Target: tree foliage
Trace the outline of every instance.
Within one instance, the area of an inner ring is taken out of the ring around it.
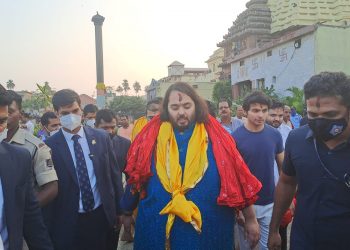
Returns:
[[[106,86],[106,93],[110,95],[114,94],[115,92],[114,88],[111,86]]]
[[[280,99],[276,92],[276,91],[273,84],[269,87],[265,87],[260,90],[272,99],[274,100],[278,100]]]
[[[214,87],[213,90],[212,94],[212,98],[214,102],[218,103],[220,99],[224,98],[225,99],[232,100],[232,98],[231,83],[228,81],[224,82],[217,82]]]
[[[116,89],[116,93],[117,92],[121,95],[124,90],[122,86],[119,85]]]
[[[138,93],[142,90],[140,83],[137,81],[135,81],[133,85],[133,88],[137,95],[138,97]]]
[[[124,79],[122,83],[123,84],[121,84],[125,94],[126,96],[127,92],[131,89],[130,88],[128,80]]]
[[[15,84],[13,80],[11,80],[11,79],[7,81],[6,84],[7,89],[12,90],[15,88]]]
[[[23,108],[29,110],[38,112],[45,109],[52,108],[52,102],[51,100],[54,93],[48,82],[44,82],[44,85],[36,84],[37,88],[35,92],[32,95],[31,99],[23,101]]]
[[[109,104],[109,108],[115,112],[115,113],[122,112],[135,118],[136,119],[144,115],[145,114],[146,106],[146,100],[136,96],[116,96]]]
[[[290,96],[287,96],[284,101],[284,103],[288,105],[288,106],[295,107],[298,113],[301,114],[303,113],[304,105],[304,93],[303,89],[299,89],[298,87],[291,87],[286,90],[287,91],[290,93]]]

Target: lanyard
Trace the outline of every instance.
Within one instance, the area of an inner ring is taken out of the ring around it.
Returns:
[[[350,189],[350,175],[347,173],[344,174],[343,181],[333,174],[326,166],[322,160],[320,156],[318,151],[316,139],[314,137],[313,141],[316,154],[320,163],[323,168],[328,174],[331,178],[335,180],[344,184]]]

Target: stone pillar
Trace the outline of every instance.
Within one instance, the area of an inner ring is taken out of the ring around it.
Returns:
[[[102,32],[102,26],[105,19],[104,17],[98,14],[98,11],[97,14],[92,17],[92,22],[94,23],[95,29],[95,35],[96,57],[96,65],[97,83],[96,88],[97,92],[97,96],[96,103],[99,109],[104,108],[106,104],[106,90],[104,82],[104,76],[103,57],[103,53]]]

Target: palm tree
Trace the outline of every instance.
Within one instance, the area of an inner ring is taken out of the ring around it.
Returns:
[[[116,91],[120,94],[124,91],[123,87],[119,85],[116,89]]]
[[[15,85],[13,81],[13,79],[12,81],[11,79],[6,82],[7,89],[12,90],[14,89]]]
[[[53,94],[53,91],[50,85],[49,86],[49,82],[45,81],[44,84],[44,86],[42,87],[44,87],[46,92],[51,95]]]
[[[135,81],[134,85],[133,83],[133,88],[135,91],[138,97],[138,94],[141,90],[142,89],[140,83],[137,81]]]
[[[124,79],[121,85],[122,85],[123,89],[125,93],[125,95],[127,95],[127,91],[131,89],[130,88],[128,80]]]

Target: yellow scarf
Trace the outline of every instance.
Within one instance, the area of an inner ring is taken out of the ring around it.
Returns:
[[[196,124],[188,145],[185,165],[184,170],[184,174],[182,174],[182,169],[179,163],[179,154],[176,139],[171,124],[168,122],[162,122],[157,139],[157,146],[156,153],[157,159],[156,168],[157,174],[164,189],[172,195],[172,200],[164,207],[160,213],[161,215],[168,214],[168,218],[166,226],[166,248],[169,248],[170,232],[174,222],[175,216],[179,217],[185,222],[190,222],[198,233],[201,233],[202,220],[199,208],[191,201],[186,200],[185,194],[191,189],[195,187],[197,183],[201,180],[208,166],[207,152],[208,140],[204,124]]]
[[[140,119],[135,120],[134,125],[131,136],[131,143],[134,140],[137,135],[143,128],[147,123],[148,121],[146,117],[144,116],[142,117],[138,118]]]

